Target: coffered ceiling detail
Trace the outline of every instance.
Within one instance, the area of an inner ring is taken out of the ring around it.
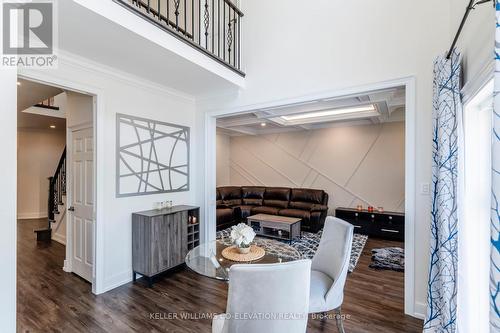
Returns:
[[[222,118],[217,120],[218,132],[232,136],[271,134],[304,130],[309,130],[332,127],[403,121],[405,113],[405,91],[403,87],[374,91],[367,93],[340,97],[315,100],[269,108],[257,109],[249,113]]]

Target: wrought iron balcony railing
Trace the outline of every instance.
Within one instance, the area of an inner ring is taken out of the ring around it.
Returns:
[[[241,69],[241,21],[244,14],[229,0],[113,0],[129,9],[194,47],[243,76],[245,75]]]

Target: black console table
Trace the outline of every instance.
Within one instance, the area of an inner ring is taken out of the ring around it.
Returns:
[[[139,273],[147,278],[149,286],[152,286],[153,277],[159,274],[183,264],[188,251],[193,248],[199,245],[200,233],[199,207],[181,205],[166,209],[145,211],[132,214],[132,256],[133,276],[134,282],[136,279],[136,274]]]
[[[365,211],[367,210],[360,211],[356,209],[346,208],[336,208],[335,216],[350,223],[354,226],[354,232],[379,238],[391,240],[404,241],[404,235],[405,217],[403,213],[389,212],[384,212],[382,213],[377,211],[371,212]]]

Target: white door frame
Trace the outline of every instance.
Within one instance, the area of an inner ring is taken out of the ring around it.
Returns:
[[[416,184],[416,82],[415,76],[411,76],[398,79],[344,89],[319,93],[291,99],[273,101],[265,103],[244,106],[208,112],[205,115],[205,155],[206,159],[204,183],[205,197],[205,224],[202,225],[204,241],[215,240],[216,220],[216,200],[215,196],[216,180],[216,119],[225,116],[248,113],[259,109],[314,100],[341,97],[370,91],[404,86],[406,107],[405,116],[405,250],[404,295],[405,313],[412,316],[422,317],[415,307],[415,240]]]
[[[21,73],[18,73],[18,77],[27,80],[57,87],[93,97],[93,111],[94,161],[94,196],[95,200],[94,207],[94,246],[93,257],[92,290],[93,294],[99,294],[104,292],[104,241],[103,243],[104,230],[103,225],[99,222],[103,221],[104,183],[102,175],[102,170],[104,170],[104,143],[101,139],[104,135],[104,94],[102,90],[95,87],[89,86],[73,80],[52,75],[51,71],[44,71],[26,70]],[[66,258],[63,270],[70,272],[68,252],[67,250]],[[67,240],[66,249],[71,249],[72,244],[72,240],[67,234]]]

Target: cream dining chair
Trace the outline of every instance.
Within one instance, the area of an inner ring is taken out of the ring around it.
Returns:
[[[267,332],[280,333],[306,333],[309,303],[309,285],[311,269],[311,260],[300,260],[291,262],[276,264],[242,264],[233,265],[229,272],[229,287],[226,314],[218,315],[213,319],[212,333],[263,333]]]
[[[348,271],[350,260],[353,237],[353,226],[343,220],[330,216],[326,218],[325,224],[318,249],[312,260],[312,267],[310,283],[311,285],[310,292],[309,313],[319,313],[334,310],[339,332],[344,333],[341,311],[341,307],[343,300],[343,291]]]

